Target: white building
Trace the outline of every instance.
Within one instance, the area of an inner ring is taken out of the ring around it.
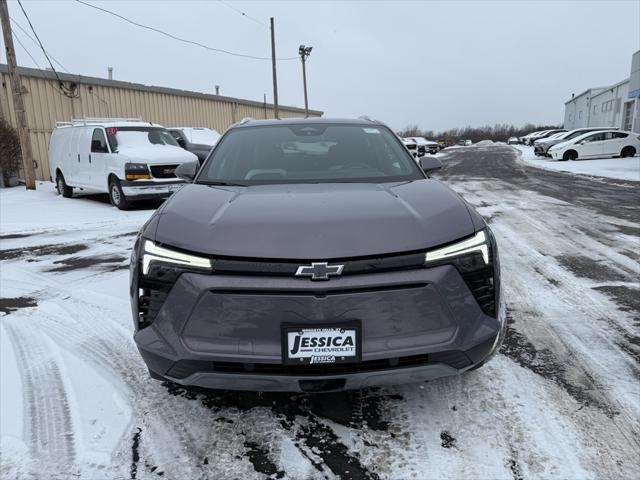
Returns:
[[[565,104],[564,128],[569,130],[577,128],[590,127],[609,127],[632,131],[640,133],[640,50],[632,56],[631,76],[611,86],[590,88],[578,95],[573,95]]]

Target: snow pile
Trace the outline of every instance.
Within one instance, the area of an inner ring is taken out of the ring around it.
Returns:
[[[540,168],[577,174],[603,177],[621,180],[636,181],[640,181],[640,156],[636,156],[632,158],[606,158],[585,160],[567,161],[556,161],[550,158],[535,156],[534,152],[532,147],[521,145],[510,145],[521,153],[521,160],[530,165]]]

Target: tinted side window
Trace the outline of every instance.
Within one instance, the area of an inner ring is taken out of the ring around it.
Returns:
[[[624,138],[628,137],[628,134],[620,132],[610,132],[608,133],[607,134],[607,140],[612,139],[617,139]]]
[[[605,134],[603,133],[599,133],[592,135],[582,140],[586,143],[591,142],[601,141],[605,139]]]
[[[108,150],[106,138],[102,129],[96,128],[93,132],[92,136],[91,147],[91,152],[96,153],[108,153]]]

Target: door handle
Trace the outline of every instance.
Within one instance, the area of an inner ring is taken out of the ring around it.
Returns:
[[[78,154],[77,158],[78,156],[78,163],[80,163],[80,154]]]
[[[89,163],[91,163],[91,154],[89,154],[88,159],[89,159]]]

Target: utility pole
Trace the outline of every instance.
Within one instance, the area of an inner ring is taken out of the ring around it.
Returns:
[[[23,96],[21,80],[17,68],[15,53],[9,16],[7,0],[0,0],[0,17],[6,51],[7,61],[13,97],[14,109],[16,114],[17,126],[20,141],[22,160],[25,176],[25,183],[27,189],[35,190],[35,172],[31,146],[29,135]]]
[[[278,93],[277,85],[276,62],[275,36],[274,23],[274,19],[272,16],[270,19],[271,38],[272,60],[273,87],[274,95],[274,115],[276,119],[279,119]]]
[[[305,105],[305,117],[309,117],[308,106],[307,86],[306,77],[306,60],[309,56],[312,50],[312,47],[305,47],[305,45],[300,45],[299,50],[299,54],[301,58],[303,74],[304,95]]]

